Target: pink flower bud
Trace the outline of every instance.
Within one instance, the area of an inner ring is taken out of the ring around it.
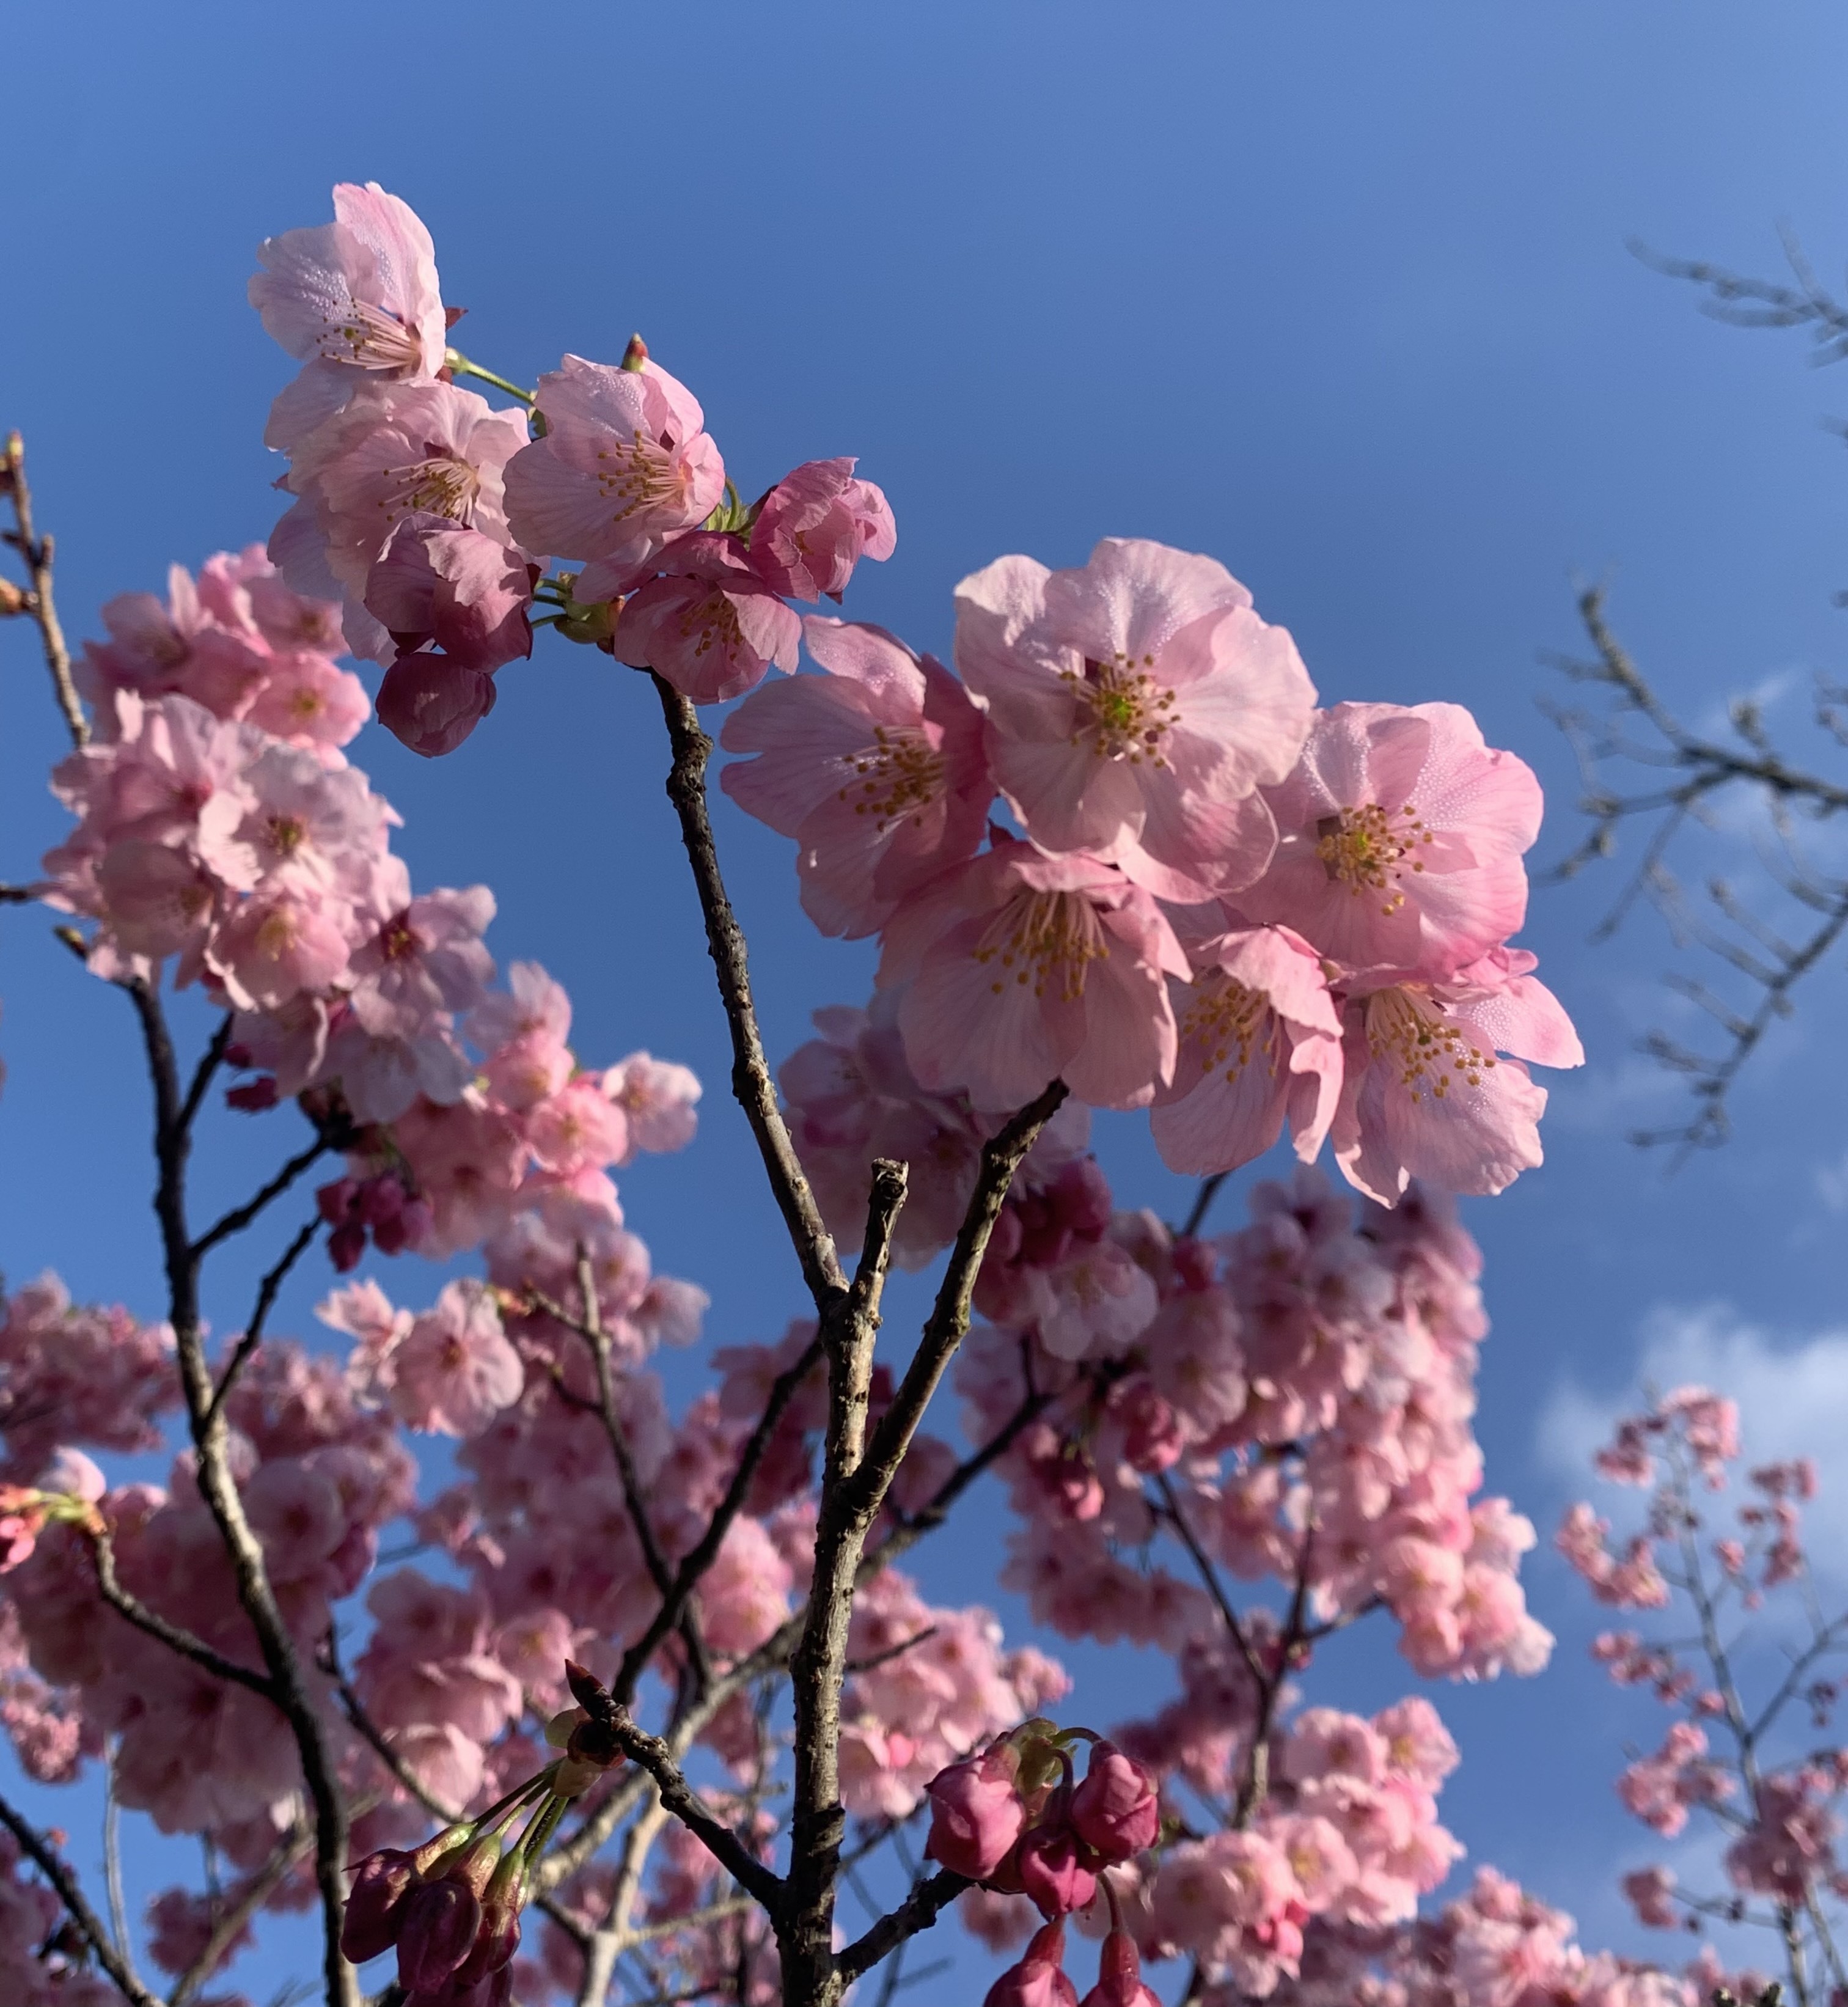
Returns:
[[[1063,1970],[1063,1924],[1055,1920],[1035,1933],[1019,1962],[1000,1974],[986,1997],[984,2007],[1077,2007],[1075,1987]]]
[[[418,1878],[411,1853],[383,1848],[368,1856],[359,1864],[347,1904],[341,1937],[341,1952],[352,1963],[361,1963],[382,1953],[395,1942],[402,1906]]]
[[[1121,1861],[1153,1845],[1159,1832],[1160,1811],[1154,1783],[1146,1769],[1106,1740],[1092,1745],[1086,1776],[1072,1795],[1070,1822],[1084,1843],[1109,1861]]]
[[[432,1991],[444,1987],[464,1965],[472,1950],[482,1918],[480,1899],[460,1882],[443,1881],[421,1885],[411,1892],[403,1904],[402,1919],[397,1939],[400,1982],[407,1992]]]
[[[425,757],[441,757],[460,745],[492,707],[498,693],[491,675],[429,652],[400,657],[387,672],[375,704],[378,720],[411,750]]]
[[[1101,1952],[1099,1982],[1084,1998],[1081,2007],[1162,2007],[1158,1995],[1141,1981],[1138,1954],[1133,1939],[1123,1930],[1114,1928],[1106,1936]]]
[[[926,1856],[954,1871],[980,1882],[993,1873],[1020,1838],[1025,1811],[1014,1787],[1018,1756],[1009,1745],[1001,1743],[978,1758],[954,1764],[940,1772],[926,1788],[932,1805],[931,1827],[926,1849]]]
[[[1063,1810],[1056,1801],[1049,1821],[1028,1833],[1021,1842],[1017,1857],[1017,1871],[1021,1890],[1034,1901],[1043,1916],[1051,1920],[1087,1905],[1096,1892],[1096,1875],[1089,1851],[1068,1822]]]

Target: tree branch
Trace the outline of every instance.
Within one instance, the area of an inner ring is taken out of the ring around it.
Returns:
[[[212,1397],[209,1419],[215,1419],[235,1386],[238,1378],[261,1342],[266,1322],[284,1280],[314,1239],[321,1223],[318,1215],[310,1219],[298,1231],[276,1264],[263,1276],[253,1312],[220,1378]]]
[[[974,1884],[965,1877],[945,1868],[915,1885],[905,1902],[841,1952],[835,1963],[842,1980],[849,1984],[877,1964],[902,1944],[922,1931],[933,1927],[943,1909]]]
[[[204,1946],[176,1982],[167,2007],[189,2007],[206,1981],[211,1977],[221,1958],[253,1915],[263,1905],[312,1844],[312,1829],[306,1819],[298,1818],[281,1839],[267,1861],[240,1888],[235,1900],[224,1906],[217,1916]]]
[[[0,1819],[23,1852],[44,1873],[82,1937],[118,1991],[136,2007],[161,2007],[157,1996],[148,1991],[115,1948],[103,1924],[86,1899],[75,1877],[41,1835],[3,1797],[0,1797]]]
[[[201,1258],[214,1247],[249,1226],[272,1201],[291,1187],[302,1174],[331,1148],[330,1139],[325,1133],[318,1134],[312,1143],[293,1155],[249,1201],[224,1215],[192,1245],[192,1251],[196,1258]]]
[[[196,1458],[197,1483],[230,1562],[240,1604],[251,1624],[271,1683],[269,1697],[284,1716],[294,1740],[315,1816],[316,1879],[323,1908],[324,1971],[328,2007],[358,2007],[356,1976],[340,1950],[347,1856],[347,1813],[323,1728],[306,1690],[301,1660],[268,1577],[261,1545],[251,1527],[230,1464],[227,1427],[206,1353],[197,1289],[203,1249],[192,1242],[187,1226],[185,1176],[190,1141],[172,1042],[158,995],[139,978],[123,983],[142,1025],[155,1101],[156,1213],[160,1231],[179,1377]]]
[[[111,1535],[101,1520],[78,1524],[90,1547],[101,1599],[126,1621],[213,1677],[274,1700],[272,1681],[264,1674],[226,1656],[182,1627],[171,1623],[122,1585],[117,1571]]]
[[[708,944],[731,1032],[734,1057],[732,1088],[756,1138],[771,1188],[818,1311],[824,1314],[848,1283],[784,1120],[756,1019],[748,972],[746,943],[723,884],[707,802],[704,779],[713,742],[700,728],[694,705],[651,670],[674,753],[666,790],[676,812],[705,919]]]
[[[36,532],[30,489],[25,473],[23,441],[17,430],[9,432],[0,460],[0,489],[11,496],[16,527],[0,537],[17,551],[27,571],[30,585],[21,607],[37,626],[56,700],[73,746],[79,750],[89,742],[91,732],[73,681],[70,656],[56,610],[53,582],[54,538]]]

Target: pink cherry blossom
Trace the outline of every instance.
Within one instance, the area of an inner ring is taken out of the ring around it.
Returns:
[[[642,353],[635,368],[599,365],[568,354],[558,371],[540,378],[536,404],[545,432],[517,455],[508,474],[510,520],[518,541],[528,549],[589,562],[574,582],[573,594],[582,604],[607,600],[628,589],[669,539],[701,524],[724,497],[725,472],[718,449],[704,429],[704,414],[692,393]]]
[[[1346,703],[1317,714],[1295,771],[1267,795],[1281,835],[1275,859],[1261,880],[1239,894],[1238,908],[1250,919],[1289,924],[1345,970],[1375,982],[1396,975],[1442,979],[1506,940],[1525,917],[1527,880],[1520,859],[1539,831],[1542,795],[1531,771],[1514,755],[1487,748],[1473,719],[1462,707],[1438,703],[1412,707]]]
[[[807,462],[778,481],[760,502],[749,535],[749,562],[769,587],[781,596],[811,602],[824,595],[839,601],[861,556],[881,560],[890,556],[896,547],[896,524],[883,492],[872,482],[854,478],[852,458]]]
[[[627,1144],[623,1161],[638,1150],[654,1153],[675,1152],[691,1145],[698,1130],[697,1106],[704,1090],[693,1070],[676,1063],[658,1060],[644,1051],[630,1054],[604,1072],[601,1085],[604,1095],[621,1113],[626,1123]]]
[[[726,720],[721,740],[728,750],[760,756],[724,768],[721,783],[739,806],[796,841],[803,908],[823,932],[856,938],[882,927],[903,895],[979,848],[993,793],[981,715],[961,684],[929,656],[919,657],[881,629],[809,616],[802,627],[808,649],[827,673],[764,685]]]
[[[402,523],[422,528],[435,520],[474,531],[498,545],[511,545],[503,499],[503,470],[527,443],[526,422],[519,413],[493,411],[481,397],[446,383],[369,383],[297,446],[285,485],[300,499],[272,534],[269,552],[286,580],[299,592],[344,599],[344,636],[353,653],[389,665],[397,652],[386,626],[365,605],[372,572]]]
[[[458,664],[443,654],[419,652],[399,657],[387,671],[376,700],[379,719],[404,746],[425,757],[439,757],[457,749],[492,709],[499,693],[491,674]]]
[[[249,281],[249,295],[272,337],[307,365],[297,381],[277,400],[266,435],[267,444],[288,451],[306,431],[344,404],[357,386],[370,378],[397,381],[433,380],[444,364],[446,326],[432,242],[426,228],[407,204],[372,183],[334,186],[334,223],[296,229],[265,241],[256,254],[263,269]]]
[[[1465,968],[1449,983],[1405,983],[1352,1000],[1347,1008],[1345,1082],[1332,1130],[1336,1158],[1349,1181],[1383,1204],[1394,1205],[1414,1176],[1451,1191],[1497,1193],[1542,1160],[1536,1126],[1547,1098],[1520,1061],[1567,1067],[1583,1063],[1583,1047],[1553,993],[1529,975],[1536,958],[1520,951],[1499,950]]]
[[[933,1779],[927,1789],[931,1806],[931,1825],[925,1850],[926,1857],[972,1880],[981,1881],[993,1875],[1020,1837],[1026,1812],[1015,1787],[1019,1757],[1010,1744],[1002,1742],[978,1758],[951,1765]]]
[[[653,668],[683,695],[699,704],[725,701],[756,686],[772,665],[789,673],[795,669],[802,632],[800,619],[756,573],[742,543],[733,536],[696,531],[676,538],[651,561],[662,571],[624,600],[614,643],[619,658],[638,667]]]
[[[1234,930],[1190,949],[1194,976],[1173,990],[1179,1042],[1173,1081],[1158,1093],[1151,1127],[1158,1148],[1170,1169],[1195,1175],[1216,1174],[1250,1161],[1271,1148],[1288,1117],[1297,1155],[1307,1162],[1317,1155],[1335,1116],[1342,1081],[1341,1021],[1315,949],[1288,927]]]
[[[1163,977],[1189,973],[1177,940],[1150,896],[1106,863],[1081,854],[1055,859],[1007,839],[905,900],[886,929],[878,979],[881,987],[907,982],[898,1017],[912,1070],[927,1089],[963,1088],[977,1109],[1014,1109],[1032,1099],[1054,1078],[1063,1078],[1080,1100],[1107,1108],[1143,1106],[1173,1075],[1176,1035]]]
[[[1187,902],[1252,882],[1268,863],[1276,835],[1258,787],[1282,781],[1302,748],[1314,693],[1288,634],[1254,615],[1249,592],[1214,561],[1144,541],[1106,539],[1081,570],[1053,572],[1025,557],[1003,558],[958,587],[957,666],[987,707],[995,731],[993,755],[1000,785],[1034,841],[1056,851],[1085,851],[1111,862],[1157,895]]]
[[[433,1310],[417,1319],[395,1349],[390,1399],[394,1410],[411,1428],[464,1437],[477,1434],[518,1397],[525,1377],[518,1356],[507,1342],[496,1304],[478,1282],[460,1281],[446,1285]]]

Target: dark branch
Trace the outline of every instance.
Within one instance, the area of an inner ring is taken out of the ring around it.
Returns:
[[[74,1875],[35,1829],[3,1797],[0,1797],[0,1825],[5,1825],[25,1854],[40,1868],[65,1906],[75,1926],[117,1989],[136,2007],[161,2007],[157,1996],[149,1991],[118,1953],[102,1922],[90,1905]]]
[[[934,1926],[943,1910],[973,1884],[967,1878],[945,1868],[916,1885],[901,1906],[887,1914],[838,1954],[835,1966],[843,1980],[851,1981],[868,1971],[919,1932]]]

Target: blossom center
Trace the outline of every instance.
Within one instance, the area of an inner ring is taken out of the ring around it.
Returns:
[[[285,859],[292,855],[302,846],[307,838],[306,826],[300,818],[278,813],[270,818],[269,829],[271,846],[277,857]]]
[[[630,440],[615,440],[597,453],[599,491],[616,505],[612,520],[619,522],[639,512],[682,499],[686,483],[668,440],[638,436]]]
[[[331,361],[369,370],[415,373],[422,365],[421,340],[417,331],[381,308],[348,297],[341,314],[325,323],[318,343],[321,354]]]
[[[1158,684],[1150,672],[1155,661],[1153,654],[1144,654],[1139,663],[1119,651],[1107,661],[1086,659],[1082,671],[1060,671],[1077,701],[1070,742],[1089,747],[1095,757],[1166,767],[1159,743],[1173,721],[1176,693]]]
[[[1434,841],[1434,836],[1409,803],[1394,814],[1377,802],[1344,810],[1317,823],[1317,852],[1331,881],[1345,884],[1354,897],[1368,890],[1387,894],[1381,910],[1391,915],[1405,905],[1405,894],[1396,888],[1406,869],[1420,873],[1426,866],[1412,853]]]
[[[943,791],[945,760],[922,729],[874,728],[874,742],[850,757],[855,779],[838,791],[838,799],[852,804],[855,815],[873,817],[876,834],[883,836],[891,826],[923,810]]]
[[[1492,1050],[1485,1053],[1455,1021],[1437,1014],[1435,1007],[1404,988],[1378,993],[1368,1001],[1366,1033],[1373,1058],[1397,1067],[1399,1084],[1416,1102],[1427,1095],[1442,1102],[1455,1088],[1480,1086],[1483,1075],[1498,1063]]]
[[[1010,973],[1016,986],[1031,986],[1035,998],[1044,998],[1049,982],[1055,986],[1054,994],[1068,1002],[1082,999],[1089,962],[1109,958],[1109,948],[1095,908],[1084,898],[1067,892],[1021,892],[1007,903],[989,924],[975,952],[975,961],[993,969],[993,993],[1003,994]]]
[[[1196,983],[1180,1019],[1179,1032],[1183,1043],[1193,1045],[1197,1051],[1203,1074],[1224,1069],[1226,1080],[1233,1082],[1250,1062],[1254,1049],[1263,1042],[1271,1072],[1275,1072],[1275,1059],[1268,1050],[1268,1000],[1263,992],[1243,985],[1221,972],[1209,972]]]
[[[685,608],[679,622],[682,640],[691,643],[694,658],[703,657],[716,645],[726,658],[739,653],[743,647],[742,630],[736,608],[729,595],[716,586]]]
[[[437,442],[425,443],[424,458],[386,471],[387,488],[379,504],[390,521],[405,513],[420,512],[438,515],[465,526],[471,525],[481,485],[478,471],[468,462]]]

